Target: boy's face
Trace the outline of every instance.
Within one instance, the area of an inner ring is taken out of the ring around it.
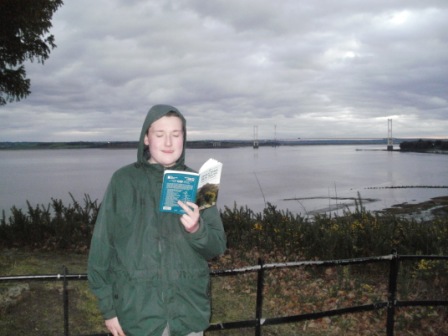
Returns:
[[[165,116],[153,122],[144,138],[144,142],[149,148],[150,156],[149,163],[156,163],[166,167],[172,167],[180,157],[183,151],[183,131],[181,119],[175,116]]]

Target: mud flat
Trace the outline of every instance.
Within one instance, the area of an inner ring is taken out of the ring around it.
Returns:
[[[441,196],[439,197],[435,197],[423,202],[417,203],[409,203],[407,202],[399,204],[394,205],[391,207],[376,212],[380,213],[386,213],[401,216],[408,218],[412,218],[418,220],[428,221],[433,220],[439,218],[448,218],[448,196]]]

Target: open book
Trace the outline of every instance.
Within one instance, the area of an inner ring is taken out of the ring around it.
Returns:
[[[186,213],[177,203],[179,200],[185,203],[187,201],[195,203],[202,209],[215,205],[217,200],[222,170],[222,163],[214,159],[208,159],[201,167],[198,173],[184,171],[168,170],[164,172],[160,204],[160,211],[165,212],[171,212],[181,214]]]

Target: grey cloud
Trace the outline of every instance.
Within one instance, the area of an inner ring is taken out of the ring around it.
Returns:
[[[447,136],[448,20],[448,2],[442,1],[396,0],[357,1],[353,0],[337,1],[324,0],[312,2],[253,0],[248,1],[226,0],[204,2],[197,0],[144,1],[140,0],[94,1],[79,0],[66,3],[55,15],[53,32],[58,46],[44,65],[32,64],[26,67],[32,81],[32,95],[26,100],[0,108],[0,116],[4,122],[0,127],[0,140],[134,140],[147,109],[155,103],[168,103],[178,106],[189,118],[190,136],[194,138],[251,138],[254,124],[259,126],[259,136],[273,137],[273,125],[277,125],[278,138],[308,137],[384,137],[387,130],[387,118],[393,118],[396,135],[421,137]]]

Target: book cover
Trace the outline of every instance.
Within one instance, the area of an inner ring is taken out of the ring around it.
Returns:
[[[217,200],[222,169],[222,163],[213,159],[208,159],[201,167],[198,173],[184,171],[166,170],[163,177],[162,190],[160,204],[160,211],[165,212],[170,212],[184,215],[185,211],[176,203],[180,200],[184,203],[188,201],[197,204],[201,210],[211,206],[215,205]]]

